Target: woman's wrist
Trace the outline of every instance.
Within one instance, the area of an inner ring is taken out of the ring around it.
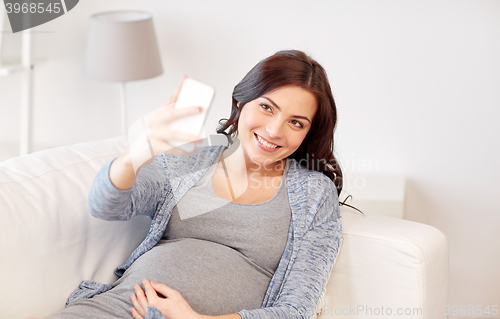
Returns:
[[[128,149],[120,156],[113,161],[110,167],[109,177],[113,185],[121,190],[125,190],[129,189],[133,186],[136,177],[136,173],[132,164],[129,160]]]

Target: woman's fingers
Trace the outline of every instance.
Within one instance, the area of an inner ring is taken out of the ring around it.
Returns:
[[[135,294],[132,294],[131,297],[132,303],[134,307],[134,308],[131,308],[131,312],[132,310],[133,309],[140,315],[141,313],[143,314],[142,316],[146,315],[145,314],[143,310],[142,311],[142,307],[138,301],[138,300]],[[140,314],[139,312],[140,310]]]
[[[168,297],[172,297],[174,295],[178,293],[179,292],[171,288],[164,284],[157,282],[153,280],[152,282],[151,280],[151,285],[154,290],[160,293],[164,296],[168,298]]]
[[[181,82],[169,99],[167,103],[167,105],[170,104],[177,102],[176,101],[183,84],[185,79],[188,77],[186,76],[184,76]]]
[[[136,309],[141,309],[141,307],[139,303],[135,294],[134,292],[130,297],[133,305]]]
[[[144,319],[144,316],[140,315],[135,308],[130,308],[131,313],[133,318],[136,319]]]
[[[148,280],[144,279],[142,282],[144,286],[146,294],[147,297],[150,303],[150,304],[154,304],[154,301],[158,298],[159,298],[156,292],[156,291],[152,286]]]
[[[143,289],[137,284],[135,284],[134,287],[135,292],[136,293],[131,296],[132,302],[134,306],[140,315],[144,316],[146,314],[148,305],[148,301],[145,294],[144,293]]]
[[[168,133],[172,131],[169,130],[170,125],[168,124],[181,118],[194,115],[199,114],[202,108],[196,107],[192,107],[180,109],[173,109],[169,106],[165,107],[161,107],[164,109],[160,110],[153,115],[148,124],[149,138],[152,139],[159,136],[164,137],[167,139],[171,139]]]

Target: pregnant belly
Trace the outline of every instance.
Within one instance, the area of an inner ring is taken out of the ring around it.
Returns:
[[[241,253],[229,247],[209,241],[189,238],[162,241],[156,246],[136,260],[133,264],[115,284],[114,293],[129,295],[133,291],[132,286],[136,283],[140,284],[142,279],[156,280],[180,292],[193,309],[203,315],[220,315],[237,312],[243,309],[255,309],[260,308],[272,276],[271,274],[248,259]]]

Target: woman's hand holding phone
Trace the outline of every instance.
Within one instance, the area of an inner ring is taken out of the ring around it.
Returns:
[[[170,124],[175,121],[181,118],[203,113],[203,108],[196,106],[181,108],[174,107],[186,77],[184,77],[182,81],[165,105],[150,113],[134,123],[129,130],[129,146],[124,153],[113,162],[110,169],[110,178],[112,182],[117,188],[124,189],[128,189],[133,186],[135,179],[135,175],[141,166],[150,164],[159,153],[166,152],[182,155],[191,154],[196,151],[188,152],[178,147],[173,146],[171,141],[179,141],[192,142],[196,143],[201,142],[202,137],[194,134],[176,131],[170,129]]]

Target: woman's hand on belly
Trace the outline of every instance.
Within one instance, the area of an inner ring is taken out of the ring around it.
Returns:
[[[131,295],[132,302],[135,308],[130,309],[134,319],[143,319],[146,314],[148,306],[158,308],[162,314],[162,315],[170,319],[200,319],[203,317],[193,310],[188,303],[179,292],[163,284],[153,281],[149,282],[146,278],[142,282],[144,287],[144,291],[138,284],[134,285],[135,293]],[[166,297],[166,298],[159,297],[158,293]]]
[[[164,284],[153,281],[150,282],[144,278],[143,283],[145,289],[145,293],[139,285],[134,285],[135,293],[131,295],[132,302],[135,308],[131,308],[130,310],[134,319],[143,319],[146,314],[148,306],[157,308],[161,312],[163,316],[172,319],[206,319],[210,318],[225,319],[241,319],[240,315],[235,313],[226,315],[216,316],[210,316],[202,315],[193,310],[188,303],[179,292],[171,288]],[[167,298],[158,297],[158,293],[162,295]]]

